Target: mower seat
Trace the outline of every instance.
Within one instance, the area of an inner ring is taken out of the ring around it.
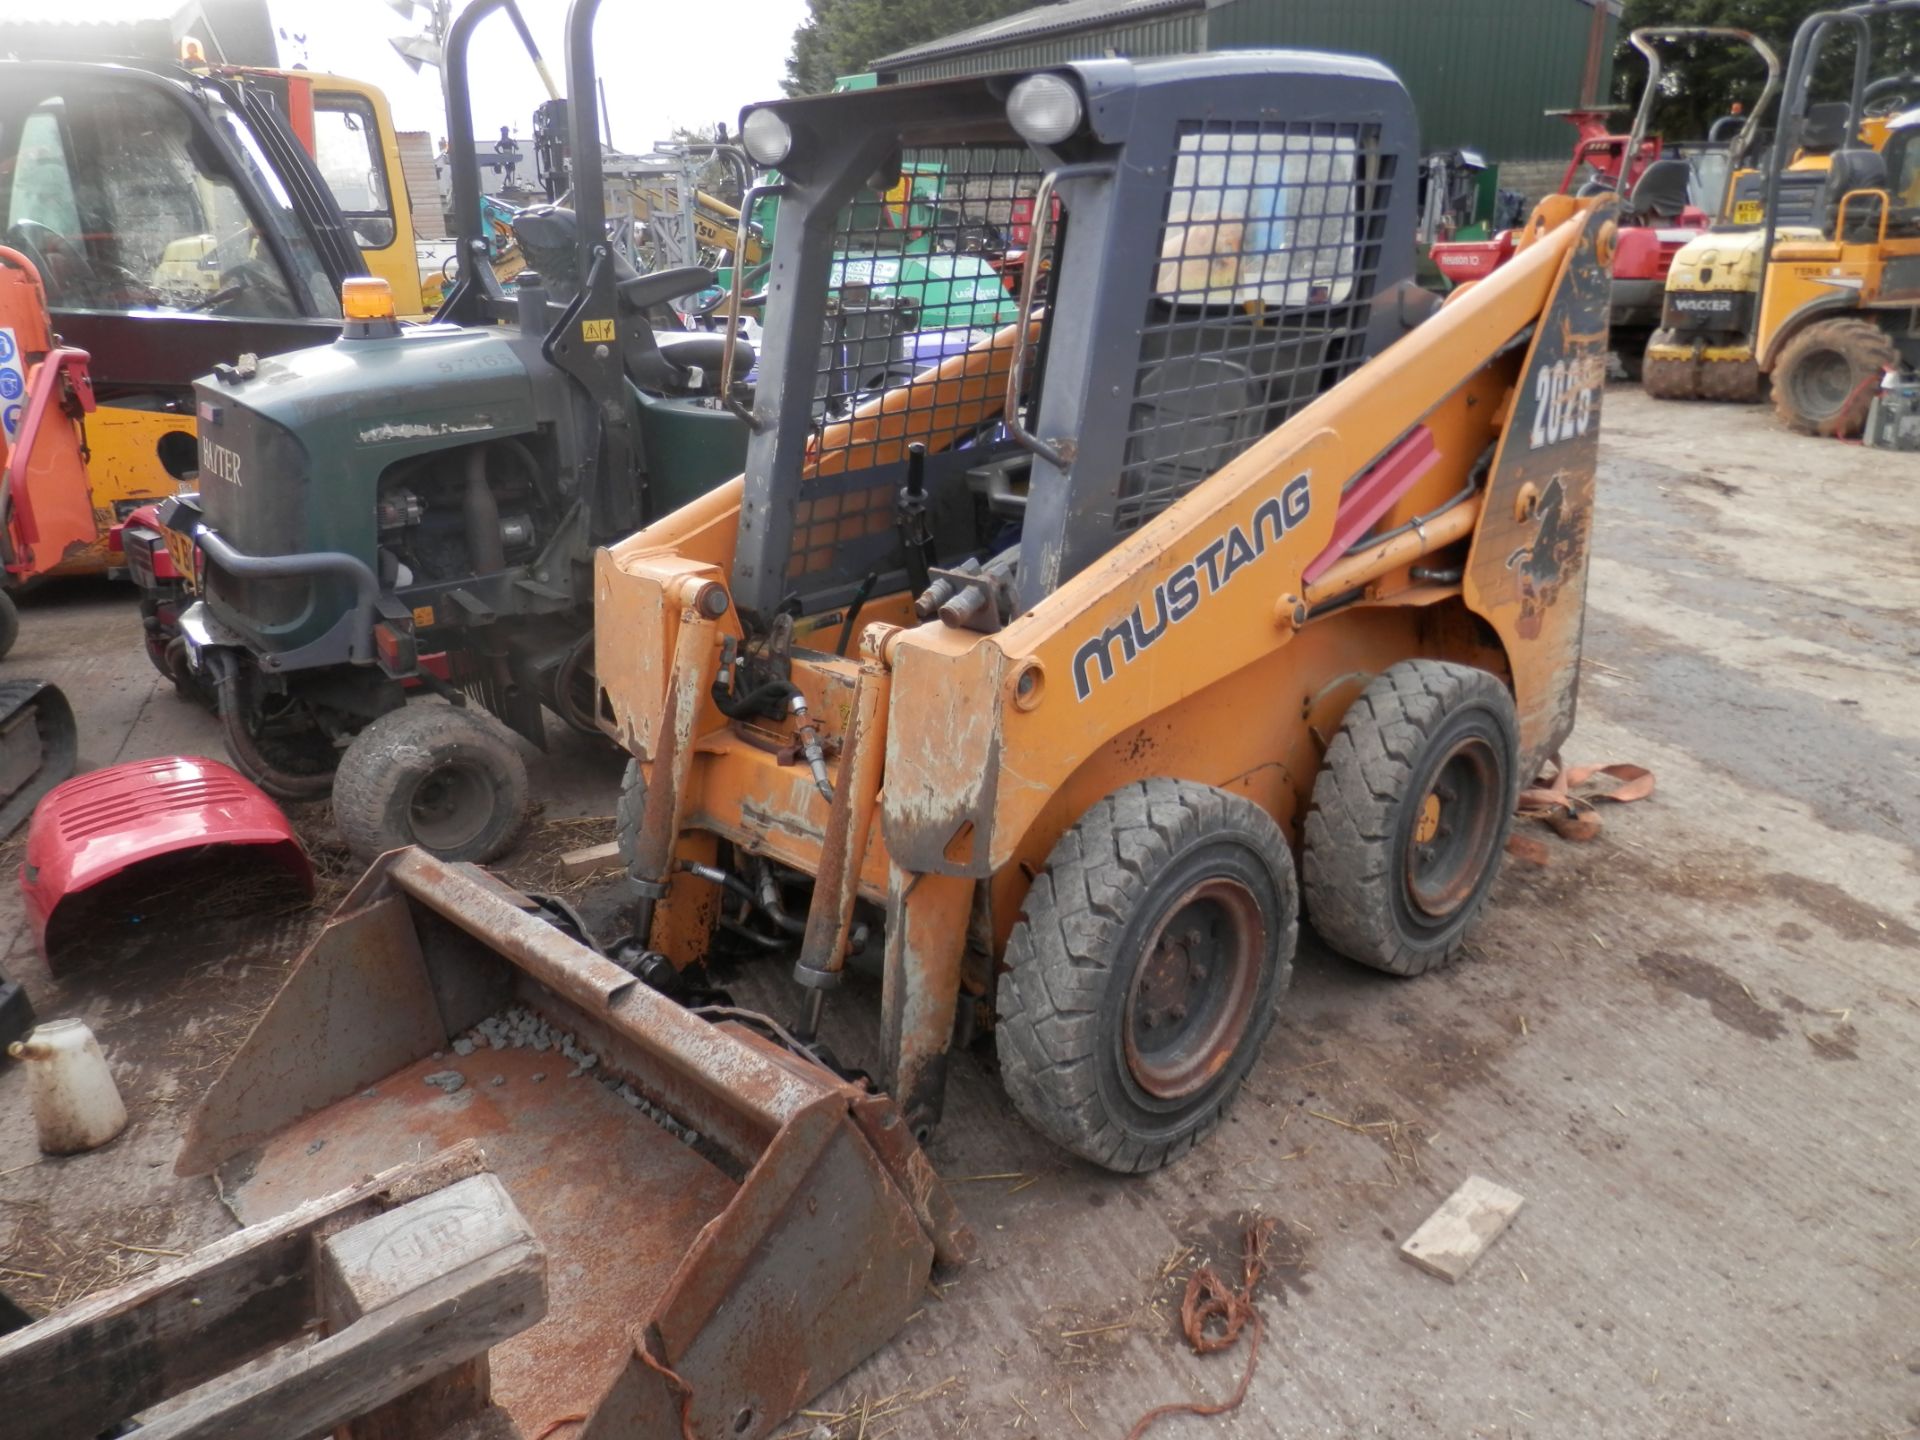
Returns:
[[[636,274],[618,281],[617,288],[623,303],[636,310],[644,310],[708,289],[716,283],[714,272],[702,266],[681,266],[644,274]]]
[[[1645,219],[1668,220],[1678,218],[1688,204],[1692,173],[1687,161],[1675,158],[1663,158],[1652,163],[1641,174],[1628,199],[1627,209],[1633,216]]]

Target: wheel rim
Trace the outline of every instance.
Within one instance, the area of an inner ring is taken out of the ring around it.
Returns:
[[[416,842],[434,851],[455,851],[480,837],[491,821],[494,808],[493,787],[477,765],[450,763],[438,767],[421,778],[409,800],[409,824]]]
[[[1148,939],[1132,977],[1122,1020],[1125,1065],[1134,1082],[1148,1095],[1164,1101],[1182,1100],[1205,1087],[1224,1069],[1246,1033],[1252,1017],[1252,1000],[1268,938],[1259,905],[1251,891],[1237,880],[1219,876],[1194,885],[1169,906]]]
[[[1792,386],[1799,409],[1811,418],[1822,419],[1838,412],[1852,395],[1855,383],[1853,369],[1847,357],[1838,351],[1822,349],[1808,354],[1795,369]]]
[[[1500,827],[1496,798],[1501,790],[1499,761],[1491,744],[1477,735],[1458,740],[1435,765],[1414,809],[1405,844],[1403,871],[1407,898],[1415,918],[1429,924],[1443,924],[1472,899],[1490,858]]]

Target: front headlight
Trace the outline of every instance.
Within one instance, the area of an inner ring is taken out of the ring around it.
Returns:
[[[759,165],[769,168],[776,166],[786,159],[792,148],[792,131],[783,118],[770,108],[751,110],[744,118],[741,129],[741,142],[748,155]]]
[[[1019,82],[1010,93],[1007,104],[1008,121],[1016,132],[1032,144],[1053,145],[1068,138],[1079,128],[1085,114],[1078,92],[1070,82],[1054,74],[1035,74]]]

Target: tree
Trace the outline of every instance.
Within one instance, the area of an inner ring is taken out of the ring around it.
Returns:
[[[784,87],[790,96],[828,91],[839,76],[865,72],[878,57],[1030,8],[1028,0],[809,0],[809,18],[796,30]]]
[[[1737,102],[1748,110],[1760,97],[1765,71],[1752,52],[1734,41],[1710,39],[1662,44],[1663,85],[1650,122],[1654,130],[1671,138],[1699,138]],[[1626,0],[1620,27],[1622,40],[1615,57],[1614,99],[1629,105],[1638,104],[1646,77],[1646,61],[1624,39],[1631,30],[1644,26],[1695,25],[1731,26],[1752,31],[1775,48],[1785,70],[1795,33],[1809,14],[1843,5],[1847,0]],[[1875,78],[1920,70],[1920,16],[1875,17],[1870,75]],[[1814,101],[1846,99],[1855,49],[1842,31],[1830,36],[1811,91]]]

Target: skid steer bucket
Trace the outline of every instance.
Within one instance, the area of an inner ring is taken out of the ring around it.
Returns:
[[[548,1251],[551,1294],[547,1319],[492,1352],[493,1396],[528,1438],[571,1416],[593,1440],[761,1436],[890,1337],[921,1303],[932,1266],[964,1261],[972,1239],[892,1104],[765,1037],[740,1011],[707,1017],[674,1003],[540,918],[534,903],[480,870],[407,849],[384,856],[345,900],[201,1105],[177,1166],[183,1175],[213,1171],[241,1223],[254,1223],[385,1168],[473,1137]]]
[[[0,681],[0,840],[10,835],[29,816],[40,799],[74,772],[77,759],[77,729],[71,706],[60,688],[40,680]]]

